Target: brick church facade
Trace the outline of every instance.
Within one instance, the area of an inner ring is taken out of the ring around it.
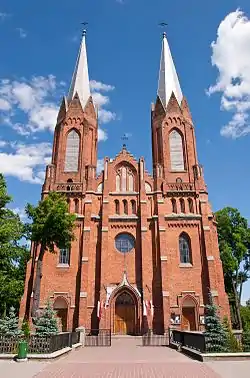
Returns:
[[[161,333],[171,325],[181,329],[202,330],[204,322],[204,307],[208,300],[209,289],[220,310],[221,316],[229,315],[228,299],[225,292],[222,267],[218,246],[216,222],[210,205],[202,168],[198,162],[193,122],[186,98],[183,96],[165,33],[163,37],[157,99],[151,110],[151,119],[153,174],[147,172],[143,158],[136,160],[124,146],[114,159],[104,158],[104,171],[96,175],[97,159],[98,118],[90,93],[85,36],[84,32],[68,97],[63,99],[55,128],[52,161],[47,167],[45,180],[42,190],[42,197],[50,191],[57,191],[66,194],[70,212],[77,213],[75,233],[76,237],[69,250],[63,249],[56,254],[46,253],[44,258],[40,305],[42,309],[48,298],[53,302],[64,331],[81,326],[88,328],[107,328],[116,334],[140,334],[148,329]],[[28,313],[32,302],[32,288],[36,266],[37,249],[33,244],[27,270],[25,290],[21,305],[20,316]]]

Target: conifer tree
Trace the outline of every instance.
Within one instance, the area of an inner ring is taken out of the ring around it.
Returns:
[[[34,319],[35,320],[35,324],[36,334],[43,337],[50,336],[58,334],[58,325],[56,316],[56,312],[54,311],[50,302],[48,301],[45,308],[40,316]]]
[[[212,296],[210,291],[209,296],[209,304],[205,308],[206,313],[205,318],[205,327],[206,347],[208,352],[225,352],[227,348],[226,346],[227,342],[227,338],[226,333],[220,320],[218,313],[217,306],[214,304]]]
[[[18,318],[15,314],[15,310],[14,307],[11,307],[9,312],[9,316],[5,316],[4,318],[0,320],[0,334],[6,336],[13,337],[22,335],[22,331],[18,329]]]

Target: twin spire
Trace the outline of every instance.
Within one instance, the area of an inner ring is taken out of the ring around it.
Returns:
[[[169,46],[166,36],[166,32],[163,35],[161,59],[160,66],[158,86],[158,90],[157,94],[162,103],[163,107],[166,109],[171,96],[173,92],[180,107],[183,96],[176,71]],[[91,96],[90,89],[90,84],[89,79],[87,55],[86,46],[86,31],[84,31],[75,68],[68,96],[68,100],[71,101],[77,93],[81,104],[83,109],[84,109],[90,96]]]
[[[72,101],[76,93],[77,93],[82,107],[84,111],[84,109],[91,94],[90,91],[90,84],[89,79],[88,66],[86,46],[86,31],[84,30],[77,60],[70,87],[68,97],[68,101]]]
[[[183,96],[178,77],[176,71],[167,39],[166,33],[163,34],[162,49],[160,66],[158,86],[158,90],[157,94],[166,110],[167,105],[173,92],[180,107],[183,97]]]

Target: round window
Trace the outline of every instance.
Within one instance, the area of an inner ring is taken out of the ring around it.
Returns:
[[[122,253],[127,253],[131,251],[135,246],[135,241],[134,237],[130,234],[124,233],[120,233],[122,234],[117,235],[115,239],[115,245],[117,250]]]

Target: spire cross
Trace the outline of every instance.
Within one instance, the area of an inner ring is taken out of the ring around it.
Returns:
[[[123,148],[126,148],[126,143],[124,142],[128,140],[128,135],[125,133],[121,138],[122,141],[123,139]]]
[[[169,25],[165,22],[162,22],[158,24],[160,27],[165,28],[167,28],[165,27]],[[166,31],[164,31],[163,34],[163,38],[166,38]]]
[[[86,36],[87,31],[86,28],[87,24],[88,26],[88,22],[83,22],[80,24],[82,24],[84,28],[82,32],[82,36]]]

